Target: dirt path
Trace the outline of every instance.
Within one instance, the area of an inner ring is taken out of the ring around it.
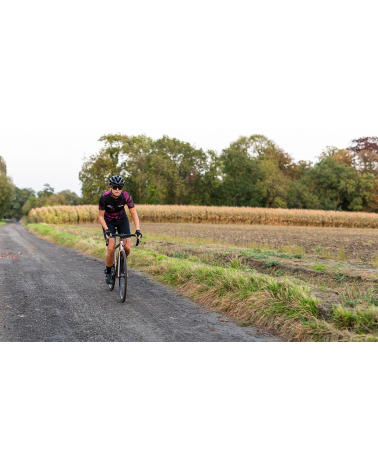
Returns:
[[[22,225],[14,223],[0,226],[0,341],[227,341],[242,341],[246,342],[277,341],[273,336],[253,328],[243,328],[219,313],[212,312],[165,286],[133,270],[129,270],[128,298],[124,304],[119,303],[118,291],[108,292],[103,273],[104,262],[89,256],[42,240],[31,234]]]

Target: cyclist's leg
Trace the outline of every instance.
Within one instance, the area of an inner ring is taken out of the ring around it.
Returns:
[[[115,242],[115,238],[109,238],[108,244],[107,247],[107,251],[105,259],[106,267],[110,267],[113,265],[114,261]],[[116,232],[114,224],[108,221],[106,221],[108,228],[111,232],[113,234],[117,233]],[[105,231],[103,230],[103,231],[105,235]]]
[[[123,240],[125,249],[126,257],[128,257],[131,251],[131,238],[127,238]]]

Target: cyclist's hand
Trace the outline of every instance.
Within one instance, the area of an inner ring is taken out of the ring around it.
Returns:
[[[109,239],[111,235],[111,231],[108,229],[106,230],[105,231],[105,238],[108,240]]]
[[[142,234],[140,230],[138,228],[135,233],[135,234],[137,238],[137,239],[141,239],[142,238]]]

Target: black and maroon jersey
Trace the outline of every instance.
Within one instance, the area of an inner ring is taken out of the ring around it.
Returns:
[[[111,190],[109,190],[101,195],[99,202],[99,211],[105,211],[105,219],[112,221],[117,221],[126,216],[124,206],[126,205],[130,208],[134,208],[134,204],[132,198],[126,191],[122,191],[120,195],[117,199],[112,195]]]

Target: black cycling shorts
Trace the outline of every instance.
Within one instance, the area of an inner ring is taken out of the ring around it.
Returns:
[[[117,221],[113,221],[111,222],[106,219],[105,220],[106,223],[112,235],[117,233],[120,234],[130,234],[130,226],[129,221],[127,215],[124,217]],[[106,239],[105,236],[105,230],[103,229],[104,238]]]

